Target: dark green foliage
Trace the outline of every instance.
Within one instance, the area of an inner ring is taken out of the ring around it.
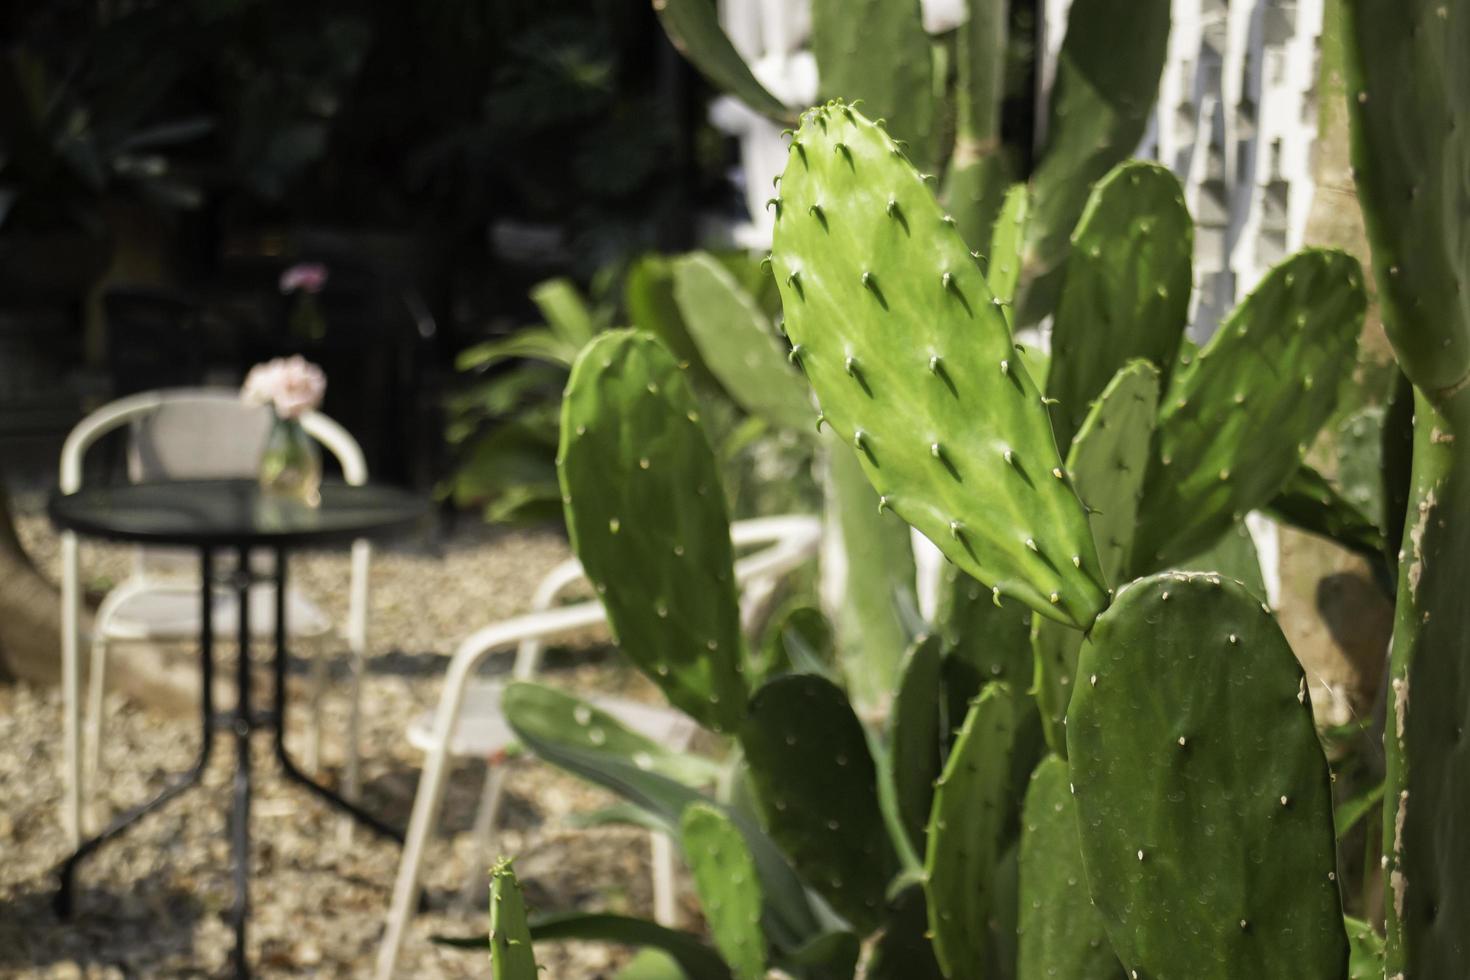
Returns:
[[[932,802],[934,783],[941,773],[946,732],[943,727],[945,690],[941,682],[941,638],[931,634],[914,645],[905,658],[890,716],[887,759],[903,826],[913,847],[921,853],[924,846],[924,833]]]

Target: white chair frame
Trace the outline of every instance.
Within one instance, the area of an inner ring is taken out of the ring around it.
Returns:
[[[527,681],[536,675],[545,641],[604,623],[607,615],[599,600],[552,608],[555,601],[564,590],[585,577],[579,563],[572,559],[557,566],[542,580],[534,595],[532,612],[480,629],[461,642],[449,662],[412,811],[374,975],[377,980],[392,980],[407,930],[419,898],[419,882],[428,839],[437,823],[451,763],[451,744],[468,688],[480,663],[490,654],[514,645],[517,651],[511,677]],[[748,627],[756,608],[768,602],[780,578],[816,556],[821,535],[820,521],[816,517],[786,516],[734,522],[730,532],[736,547],[768,546],[736,561],[736,581],[743,587],[742,622]],[[667,836],[654,832],[651,839],[656,918],[669,923],[674,914],[673,851]],[[475,828],[482,854],[498,813],[504,778],[504,766],[488,769]]]
[[[63,803],[63,823],[73,847],[81,841],[86,794],[83,767],[80,643],[81,602],[79,541],[75,532],[61,532],[62,571],[61,610],[66,792]],[[235,390],[218,388],[175,388],[140,393],[106,404],[81,420],[67,436],[61,454],[59,489],[65,495],[81,490],[84,455],[102,436],[171,405],[192,402],[239,402]],[[364,539],[352,543],[348,613],[345,636],[351,656],[349,738],[343,784],[347,798],[356,800],[360,789],[359,736],[361,721],[360,691],[367,641],[371,544]],[[197,596],[199,586],[130,580],[108,594],[94,618],[86,703],[88,743],[86,755],[91,777],[98,773],[107,652],[106,623],[123,601],[144,588],[155,591],[181,590]],[[365,459],[359,444],[344,427],[317,411],[301,417],[302,428],[336,458],[348,485],[363,485],[368,477]],[[312,657],[311,705],[313,716],[306,762],[308,770],[317,768],[321,729],[320,701],[326,678],[326,659],[318,655]],[[113,637],[111,643],[130,642],[127,638]]]

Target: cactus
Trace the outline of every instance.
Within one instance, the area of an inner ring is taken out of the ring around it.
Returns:
[[[1339,493],[1325,477],[1309,465],[1303,464],[1267,506],[1266,511],[1277,520],[1329,539],[1373,561],[1381,560],[1385,544],[1382,532],[1359,508]]]
[[[710,928],[711,938],[737,980],[762,980],[766,967],[766,943],[760,925],[762,898],[755,866],[740,831],[720,810],[707,804],[697,803],[684,809],[680,826],[680,842]]]
[[[936,787],[929,825],[924,870],[924,885],[936,959],[949,980],[983,978],[985,970],[994,869],[1000,856],[1010,790],[1009,752],[1014,736],[1016,717],[1011,691],[1003,684],[988,685],[972,705]]]
[[[886,887],[897,866],[879,809],[875,768],[862,727],[840,688],[812,675],[792,675],[769,682],[753,697],[739,734],[767,827],[803,877],[842,915],[866,932],[878,925]]]
[[[874,945],[867,965],[866,980],[943,980],[928,937],[928,923],[924,891],[920,884],[909,884],[900,889],[889,900],[882,931]]]
[[[1068,447],[1090,408],[1118,369],[1135,357],[1151,362],[1165,378],[1174,364],[1188,316],[1192,279],[1193,226],[1178,181],[1166,167],[1132,160],[1114,169],[1096,186],[1076,227],[1052,334],[1053,369],[1047,377],[1047,395],[1056,400],[1051,417],[1059,446]]]
[[[676,46],[713,85],[735,95],[754,110],[774,119],[783,120],[791,115],[787,107],[761,85],[720,27],[716,8],[705,0],[654,0],[653,6],[665,31]]]
[[[926,185],[883,131],[848,107],[832,105],[810,111],[796,136],[781,187],[773,257],[794,352],[816,390],[826,419],[855,449],[882,502],[931,539],[950,559],[999,594],[1012,595],[1042,614],[1079,627],[1091,621],[1106,601],[1085,515],[1060,466],[1042,397],[1011,346],[1009,331],[961,237],[946,220]]]
[[[1022,254],[1030,205],[1029,189],[1023,184],[1017,184],[1008,189],[990,237],[991,247],[988,253],[986,269],[987,284],[996,302],[1006,310],[1008,323],[1012,321],[1011,310],[1020,278]]]
[[[1122,973],[1106,934],[1104,924],[1090,897],[1084,872],[1074,803],[1070,791],[1067,763],[1056,755],[1043,760],[1033,773],[1023,808],[1020,853],[1020,947],[1016,980],[1118,980]]]
[[[1302,671],[1270,613],[1238,585],[1214,575],[1165,573],[1130,584],[1093,626],[1079,656],[1079,681],[1068,716],[1069,763],[1088,881],[1113,947],[1127,968],[1144,977],[1237,980],[1242,977],[1342,980],[1349,952],[1338,890],[1329,772],[1314,727]]]
[[[1387,787],[1383,825],[1388,897],[1385,968],[1388,975],[1414,980],[1461,974],[1470,958],[1470,886],[1461,870],[1470,866],[1470,842],[1458,825],[1470,805],[1470,752],[1463,734],[1470,725],[1470,603],[1465,602],[1466,558],[1470,554],[1470,308],[1466,217],[1470,210],[1470,76],[1463,61],[1470,46],[1470,10],[1463,3],[1417,0],[1390,6],[1343,0],[1345,63],[1356,178],[1388,333],[1403,372],[1414,385],[1413,464],[1397,570],[1396,616],[1390,655],[1391,694],[1385,736]],[[1385,442],[1385,463],[1398,458],[1398,446]]]
[[[701,355],[701,359],[735,402],[748,412],[778,427],[802,430],[810,427],[812,409],[805,381],[787,362],[785,347],[771,331],[769,321],[735,279],[720,263],[707,254],[695,253],[677,260],[673,271],[674,293],[682,318]]]
[[[1081,425],[1068,454],[1067,467],[1079,493],[1090,509],[1090,522],[1107,582],[1118,582],[1125,569],[1132,541],[1153,432],[1159,392],[1159,373],[1148,361],[1136,360],[1124,366],[1102,392]],[[1030,632],[1035,659],[1036,694],[1048,746],[1066,756],[1062,723],[1072,691],[1082,634],[1051,622],[1038,620]]]
[[[1209,344],[1172,378],[1159,417],[1156,449],[1147,474],[1141,511],[1149,516],[1137,529],[1131,563],[1135,575],[1165,567],[1208,546],[1246,512],[1269,502],[1297,469],[1306,450],[1337,402],[1337,379],[1350,369],[1366,303],[1360,268],[1354,258],[1340,251],[1306,250],[1275,267],[1221,327]]]
[[[916,643],[906,656],[890,718],[887,761],[901,821],[912,847],[923,850],[925,828],[932,803],[934,782],[940,775],[943,762],[943,701],[947,686],[941,683],[941,637],[930,635]]]
[[[812,0],[812,51],[816,59],[821,97],[863,102],[871,114],[892,120],[895,136],[906,141],[914,158],[921,166],[934,167],[937,148],[933,71],[930,41],[923,28],[920,0]]]
[[[1017,324],[1030,326],[1052,312],[1069,251],[1071,233],[1085,206],[1091,187],[1136,148],[1144,134],[1165,59],[1170,22],[1170,0],[1073,0],[1058,61],[1048,117],[1046,147],[1031,183],[1035,205],[1028,219],[1024,264],[1024,290],[1017,300]]]
[[[741,675],[743,654],[728,524],[716,461],[698,421],[697,405],[672,357],[653,337],[629,330],[605,333],[584,348],[572,370],[563,402],[558,466],[573,547],[607,608],[614,633],[630,657],[658,684],[673,703],[716,731],[734,729],[743,717],[747,692]],[[638,575],[625,574],[629,563],[641,569]]]
[[[992,229],[1002,205],[1011,169],[1001,141],[1001,105],[1004,95],[1008,9],[1006,0],[967,0],[967,17],[956,34],[955,141],[947,169],[942,200],[956,219],[958,230],[973,249],[984,255],[992,254]]]
[[[489,938],[491,957],[491,975],[494,980],[538,980],[538,968],[535,961],[522,893],[510,861],[502,858],[491,871]]]

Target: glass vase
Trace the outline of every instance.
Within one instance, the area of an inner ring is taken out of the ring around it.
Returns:
[[[263,491],[273,496],[292,499],[313,507],[320,503],[320,488],[322,477],[322,460],[319,446],[304,429],[299,420],[276,416],[266,442],[259,469],[259,484]]]

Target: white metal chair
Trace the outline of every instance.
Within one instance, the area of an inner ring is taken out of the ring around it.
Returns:
[[[82,837],[85,787],[98,774],[108,646],[131,642],[184,642],[197,638],[201,618],[196,567],[171,548],[137,548],[131,575],[106,595],[93,620],[86,708],[86,779],[81,732],[80,616],[82,596],[77,535],[62,532],[62,672],[65,713],[66,794],[63,821],[74,845]],[[69,494],[81,489],[84,456],[105,434],[129,425],[128,474],[134,480],[250,478],[255,475],[271,420],[268,408],[245,405],[233,389],[183,388],[140,393],[105,405],[84,418],[69,434],[61,454],[60,491]],[[360,724],[360,682],[366,647],[370,543],[358,540],[352,546],[348,618],[344,637],[351,654],[349,742],[344,777],[345,794],[352,799],[359,793],[358,736]],[[347,484],[366,483],[366,465],[360,446],[342,426],[315,411],[302,417],[303,428],[337,459]],[[288,624],[292,637],[317,640],[334,632],[331,618],[305,595],[292,588],[287,594]],[[326,676],[326,660],[318,655],[312,658],[311,704],[313,717],[305,763],[312,771],[319,763],[321,723],[320,700]],[[264,581],[250,589],[250,619],[256,637],[274,635],[274,585]],[[234,593],[222,589],[211,608],[216,635],[231,635],[237,613]]]
[[[500,683],[474,680],[477,667],[490,653],[516,646],[513,680],[529,680],[536,674],[545,641],[606,622],[603,604],[595,600],[554,608],[557,597],[584,577],[581,567],[574,559],[554,568],[535,590],[532,612],[481,629],[463,640],[450,660],[437,710],[414,721],[408,731],[409,742],[425,751],[426,757],[414,802],[375,973],[376,980],[391,980],[419,894],[419,880],[427,841],[437,822],[451,761],[457,756],[476,756],[490,761],[474,828],[482,859],[488,856],[488,841],[496,824],[505,774],[505,766],[494,764],[496,754],[515,740],[499,708]],[[730,530],[735,547],[765,546],[737,561],[735,572],[742,591],[742,622],[748,629],[783,577],[816,555],[821,534],[820,523],[815,517],[787,516],[736,522]],[[604,697],[591,701],[638,732],[676,748],[685,746],[697,727],[681,712]],[[651,834],[655,918],[669,925],[674,918],[673,851],[665,834]]]

